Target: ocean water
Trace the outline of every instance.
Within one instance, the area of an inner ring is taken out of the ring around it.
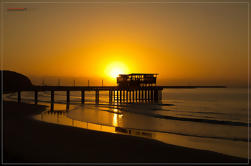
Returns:
[[[85,104],[80,104],[80,92],[71,92],[71,102],[69,107],[67,108],[65,103],[66,99],[65,92],[55,92],[55,108],[54,112],[61,112],[59,115],[48,111],[36,117],[36,119],[52,123],[56,123],[66,125],[122,134],[129,134],[139,136],[143,136],[150,139],[155,139],[167,143],[188,147],[213,151],[234,156],[246,158],[250,156],[248,147],[250,140],[248,126],[250,122],[250,117],[248,111],[248,90],[244,88],[198,88],[196,89],[164,89],[162,95],[162,100],[157,103],[140,102],[131,104],[124,102],[117,102],[109,103],[108,92],[100,92],[100,103],[95,105],[95,96],[94,92],[86,92],[86,100]],[[39,92],[39,103],[50,106],[50,92]],[[22,95],[22,101],[33,103],[33,93],[25,91]],[[7,100],[16,100],[17,95],[14,93],[3,96]],[[91,125],[99,125],[91,127]]]

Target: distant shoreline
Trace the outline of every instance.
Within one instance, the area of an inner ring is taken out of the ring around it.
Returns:
[[[176,88],[174,89],[179,88],[184,88],[188,89],[193,88],[227,88],[227,86],[160,86],[158,87],[167,88]]]
[[[30,116],[41,113],[46,107],[42,105],[27,104],[23,103],[19,104],[15,102],[5,101],[3,106],[4,110],[4,163],[28,163],[32,162],[47,163],[97,163],[101,162],[116,163],[170,163],[182,163],[207,162],[212,163],[216,162],[239,163],[246,163],[247,159],[238,158],[203,150],[199,150],[166,144],[158,141],[131,136],[100,132],[90,130],[52,124],[47,123],[35,120]]]

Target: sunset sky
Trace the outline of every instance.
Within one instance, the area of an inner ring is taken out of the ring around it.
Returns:
[[[106,85],[116,84],[114,77],[117,73],[159,73],[159,84],[165,85],[182,84],[221,84],[233,86],[240,86],[247,85],[248,67],[248,3],[226,3],[222,4],[214,3],[195,3],[191,4],[185,3],[160,3],[156,4],[144,3],[60,3],[51,4],[41,3],[4,3],[4,46],[3,69],[15,71],[29,76],[33,82],[39,84],[44,79],[51,83],[55,82],[59,79],[67,84],[74,79],[79,80],[78,83],[84,85],[88,79],[97,84],[103,79]],[[8,11],[8,8],[25,7],[26,11]]]

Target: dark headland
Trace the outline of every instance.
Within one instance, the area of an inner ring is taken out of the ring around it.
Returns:
[[[4,121],[3,122],[3,135],[4,163],[97,163],[101,162],[110,163],[135,163],[167,163],[172,162],[176,163],[199,162],[213,163],[215,162],[234,163],[246,162],[248,160],[208,151],[198,150],[161,143],[162,142],[137,137],[100,132],[90,130],[52,124],[39,121],[32,119],[32,115],[37,114],[44,110],[46,106],[11,102],[4,101],[3,106]]]
[[[1,87],[1,91],[3,90],[4,93],[7,93],[14,92],[20,89],[31,89],[29,88],[33,87],[31,80],[26,76],[22,74],[12,71],[4,70],[0,70],[0,81],[2,85],[3,89]]]

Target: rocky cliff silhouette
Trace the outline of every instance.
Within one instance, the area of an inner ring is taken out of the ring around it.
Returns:
[[[1,85],[3,85],[3,93],[8,93],[17,91],[23,89],[28,89],[32,87],[33,86],[32,83],[28,77],[24,75],[13,71],[4,70],[0,72],[0,76]],[[2,92],[2,89],[1,90]]]

